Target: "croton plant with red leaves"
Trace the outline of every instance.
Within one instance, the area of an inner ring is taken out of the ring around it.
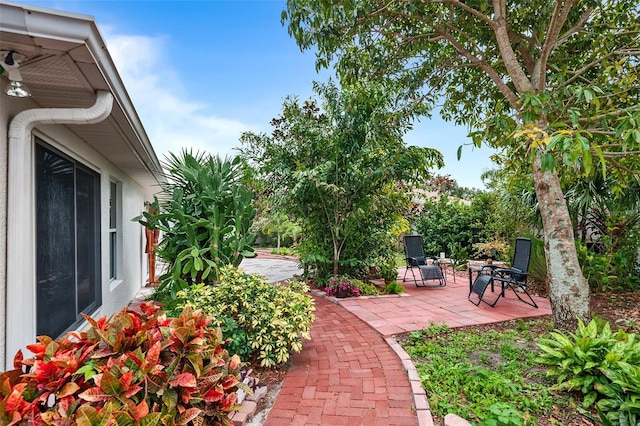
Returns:
[[[143,304],[140,312],[125,309],[108,321],[104,317],[98,320],[85,316],[91,327],[85,332],[70,332],[57,341],[45,336],[38,337],[38,343],[28,346],[34,356],[25,360],[20,350],[14,358],[14,369],[0,374],[0,425],[77,425],[81,426],[144,425],[228,425],[232,423],[228,414],[238,409],[236,390],[250,391],[240,380],[240,358],[236,355],[230,356],[225,348],[220,329],[209,327],[210,318],[198,311],[186,308],[180,317],[168,320],[155,304]]]

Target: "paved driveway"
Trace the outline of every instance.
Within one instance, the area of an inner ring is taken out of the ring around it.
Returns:
[[[240,267],[245,273],[252,274],[258,274],[264,276],[269,283],[290,279],[296,275],[300,275],[303,271],[298,265],[297,261],[272,257],[267,256],[259,253],[257,258],[246,258],[242,260]]]

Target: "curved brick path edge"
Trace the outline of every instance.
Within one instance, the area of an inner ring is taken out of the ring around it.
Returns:
[[[314,294],[316,319],[311,329],[311,340],[305,342],[302,352],[292,355],[292,368],[288,371],[279,394],[265,421],[264,426],[301,425],[433,425],[425,393],[420,386],[420,380],[409,357],[393,338],[384,338],[373,328],[350,312],[325,298]]]

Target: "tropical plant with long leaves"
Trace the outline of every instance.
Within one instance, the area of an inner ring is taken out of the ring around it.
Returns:
[[[252,245],[255,237],[250,230],[256,211],[252,204],[252,193],[242,182],[241,158],[237,157],[230,160],[202,153],[193,153],[184,149],[179,156],[170,152],[164,164],[166,181],[162,186],[162,192],[150,210],[156,214],[146,212],[135,219],[145,226],[162,231],[162,238],[157,248],[157,255],[169,263],[168,271],[160,277],[162,281],[162,290],[168,286],[173,293],[195,283],[216,283],[222,267],[226,265],[238,266],[244,257],[255,257]]]

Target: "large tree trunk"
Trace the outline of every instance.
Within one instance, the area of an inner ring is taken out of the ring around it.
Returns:
[[[586,322],[590,319],[590,293],[589,284],[582,274],[576,252],[573,229],[566,202],[560,184],[557,173],[553,171],[543,172],[541,166],[541,153],[538,151],[533,166],[533,173],[535,188],[542,220],[548,276],[550,288],[550,298],[555,326],[560,329],[575,331],[578,318]]]

